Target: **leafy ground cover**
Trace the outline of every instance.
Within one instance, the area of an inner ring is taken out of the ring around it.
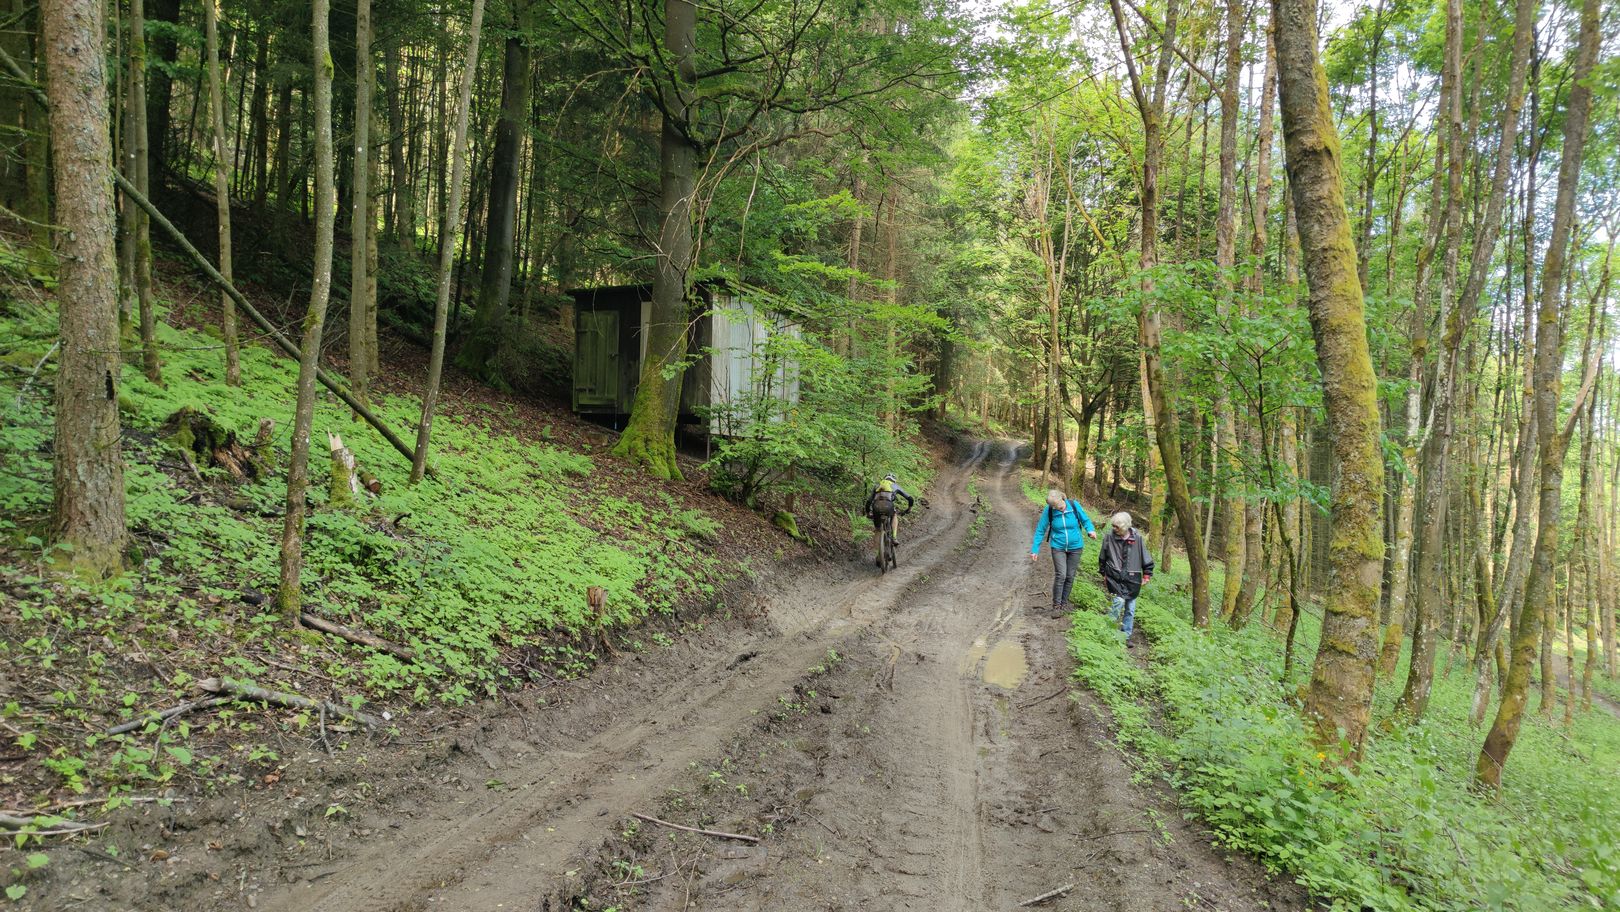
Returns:
[[[186,789],[272,770],[287,736],[341,727],[311,711],[268,713],[231,705],[110,736],[107,729],[194,697],[197,680],[220,675],[389,713],[396,720],[413,705],[460,702],[529,680],[582,673],[603,653],[604,636],[688,605],[719,605],[728,582],[748,575],[745,554],[765,546],[774,554],[800,547],[751,514],[688,486],[645,486],[605,454],[610,438],[585,427],[536,423],[521,402],[448,393],[443,417],[435,423],[432,478],[410,487],[407,464],[375,433],[324,392],[316,410],[305,574],[306,611],[399,643],[411,657],[360,648],[286,623],[272,612],[296,364],[260,346],[242,348],[242,387],[225,387],[219,342],[207,332],[160,323],[165,384],[150,384],[135,366],[124,369],[120,391],[131,546],[128,572],[108,585],[84,586],[50,573],[43,538],[51,500],[51,361],[55,314],[45,301],[15,296],[0,305],[0,339],[5,339],[0,397],[9,407],[0,434],[0,713],[0,807],[29,811],[73,802],[118,805],[121,796],[174,787]],[[187,407],[249,441],[262,417],[277,420],[268,475],[240,480],[198,456],[187,462],[165,422]],[[329,502],[326,433],[338,433],[382,489],[347,509]],[[397,384],[373,399],[373,408],[404,437],[413,438],[420,400]],[[588,609],[585,590],[594,585],[607,590],[605,617]],[[636,649],[641,636],[619,633],[620,642]]]
[[[1110,709],[1119,739],[1133,749],[1142,775],[1167,777],[1185,808],[1208,824],[1221,844],[1257,855],[1272,871],[1295,878],[1334,909],[1427,910],[1530,910],[1620,907],[1620,827],[1608,812],[1620,799],[1613,769],[1600,760],[1620,749],[1620,721],[1601,711],[1579,715],[1571,728],[1529,713],[1499,800],[1481,797],[1468,788],[1482,733],[1467,722],[1472,682],[1464,670],[1437,678],[1428,718],[1418,726],[1377,724],[1389,719],[1405,672],[1380,680],[1375,703],[1375,731],[1355,772],[1327,765],[1310,740],[1295,698],[1308,670],[1307,658],[1283,681],[1280,635],[1259,623],[1237,633],[1218,623],[1211,631],[1196,631],[1185,611],[1185,568],[1158,577],[1139,603],[1138,624],[1153,645],[1146,658],[1126,653],[1104,613],[1101,594],[1088,586],[1068,637],[1076,675]],[[1309,613],[1300,622],[1301,657],[1312,655],[1320,623]]]

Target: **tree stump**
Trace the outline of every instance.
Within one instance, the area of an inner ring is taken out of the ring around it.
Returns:
[[[269,473],[268,466],[259,459],[258,454],[241,443],[235,432],[221,426],[208,414],[188,406],[173,412],[160,428],[160,435],[180,452],[190,466],[223,467],[237,483],[261,478]],[[263,427],[267,419],[260,422],[260,435],[267,436]]]
[[[356,498],[361,490],[356,471],[356,462],[352,452],[345,447],[339,434],[328,433],[331,456],[331,475],[329,493],[329,505],[335,509],[350,509],[354,507]]]

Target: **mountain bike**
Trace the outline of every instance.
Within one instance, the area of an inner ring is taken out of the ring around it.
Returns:
[[[894,522],[899,516],[907,515],[911,510],[909,506],[906,510],[891,513],[889,521],[883,524],[881,536],[881,556],[878,561],[881,573],[886,573],[889,569],[897,568],[896,543],[893,536]]]

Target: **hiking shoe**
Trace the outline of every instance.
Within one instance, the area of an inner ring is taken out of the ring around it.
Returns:
[[[1135,646],[1134,641],[1128,640],[1127,639],[1126,646],[1129,649],[1134,649]]]

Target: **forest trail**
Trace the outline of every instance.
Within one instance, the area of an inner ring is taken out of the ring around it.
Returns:
[[[624,908],[683,910],[1004,909],[1069,883],[1075,886],[1043,909],[1289,908],[1301,905],[1294,890],[1268,882],[1256,865],[1224,858],[1154,790],[1131,783],[1132,770],[1088,698],[1069,701],[1063,622],[1042,612],[1050,564],[1027,561],[1029,507],[1019,488],[1012,449],[979,444],[940,481],[930,508],[905,537],[899,570],[882,577],[854,562],[839,585],[805,582],[769,596],[768,623],[679,677],[661,678],[657,669],[602,683],[599,695],[534,715],[536,739],[470,748],[479,759],[390,817],[357,822],[357,852],[262,873],[284,883],[256,896],[258,910],[568,909],[582,896]],[[764,834],[759,845],[743,845],[632,822],[632,812],[729,831]],[[599,732],[576,740],[571,721],[586,711],[608,717]],[[478,774],[500,787],[464,788]]]

